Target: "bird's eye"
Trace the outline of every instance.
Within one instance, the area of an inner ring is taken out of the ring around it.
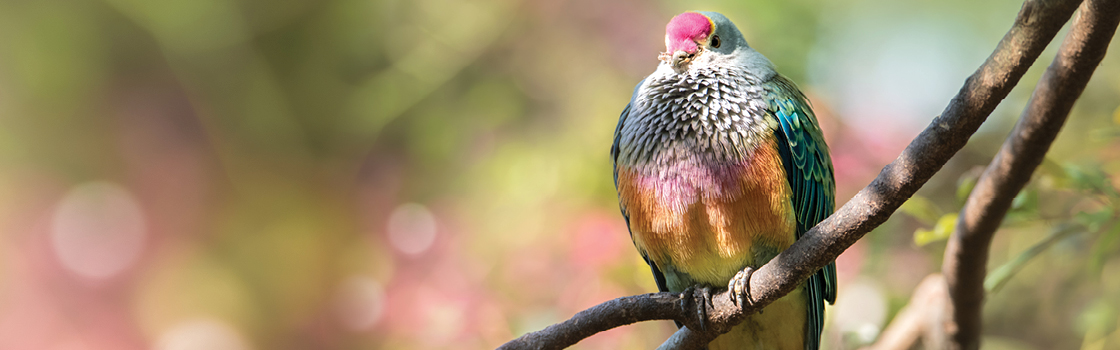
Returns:
[[[721,44],[720,40],[718,36],[719,35],[713,35],[710,42],[710,46],[714,48],[719,48]]]

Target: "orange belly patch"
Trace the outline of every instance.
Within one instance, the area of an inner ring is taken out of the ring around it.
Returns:
[[[759,243],[771,248],[784,249],[794,242],[796,225],[790,198],[790,190],[774,140],[769,140],[743,159],[732,163],[710,164],[694,159],[686,159],[664,164],[631,167],[621,166],[618,170],[618,190],[621,203],[628,213],[631,232],[636,245],[658,266],[670,266],[691,276],[697,282],[719,286],[727,283],[734,274],[745,266],[757,266],[751,254],[751,247]]]

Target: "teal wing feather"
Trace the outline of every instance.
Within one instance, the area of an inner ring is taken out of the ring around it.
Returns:
[[[780,128],[776,131],[779,142],[779,150],[792,191],[792,202],[797,220],[797,238],[834,212],[835,186],[832,163],[818,123],[805,97],[792,82],[780,75],[776,76],[766,84],[768,111],[778,121]],[[818,350],[824,319],[824,302],[834,303],[836,296],[836,269],[834,261],[810,277],[807,284],[809,311],[805,345],[806,350]]]

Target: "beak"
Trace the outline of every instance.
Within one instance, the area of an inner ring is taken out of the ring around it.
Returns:
[[[695,57],[699,51],[693,52],[689,52],[682,50],[677,50],[671,54],[667,52],[660,55],[660,59],[671,64],[674,69],[680,71],[690,63]]]
[[[680,68],[692,62],[692,57],[696,57],[697,53],[691,53],[685,52],[681,49],[677,49],[673,54],[673,67]]]

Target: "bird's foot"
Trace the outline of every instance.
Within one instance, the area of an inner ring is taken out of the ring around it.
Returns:
[[[742,307],[746,305],[753,305],[754,303],[750,293],[750,279],[755,271],[753,267],[748,266],[736,274],[729,282],[728,287],[729,293],[732,303]],[[761,309],[757,311],[761,314]]]
[[[696,285],[685,290],[682,295],[681,309],[687,311],[689,301],[693,303],[697,306],[696,310],[699,324],[700,331],[706,331],[706,324],[708,309],[714,307],[712,295],[712,287],[704,285]]]

